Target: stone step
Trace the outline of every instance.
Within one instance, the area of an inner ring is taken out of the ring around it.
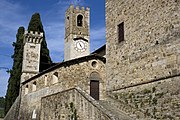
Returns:
[[[116,120],[135,120],[133,118],[129,117],[129,115],[124,112],[117,109],[115,108],[117,107],[115,107],[108,103],[110,102],[106,101],[98,101],[100,104],[102,106],[112,114],[113,114],[113,115],[115,119]]]
[[[124,112],[135,120],[151,120],[153,119],[146,116],[143,115],[145,114],[141,111],[128,104],[125,103],[119,100],[114,99],[112,96],[107,96],[106,102],[107,102],[112,106],[119,110]]]

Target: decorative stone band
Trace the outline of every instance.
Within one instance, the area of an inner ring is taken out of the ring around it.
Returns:
[[[28,42],[31,43],[40,44],[42,42],[43,38],[43,33],[42,32],[32,31],[25,31],[24,36],[24,43]]]

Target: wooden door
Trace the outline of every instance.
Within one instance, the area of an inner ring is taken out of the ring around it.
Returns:
[[[91,80],[90,83],[90,96],[94,98],[95,100],[99,100],[99,81],[93,80]]]

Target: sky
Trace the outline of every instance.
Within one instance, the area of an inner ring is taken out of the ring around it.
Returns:
[[[46,39],[51,58],[53,62],[61,62],[64,58],[64,27],[65,19],[64,21],[65,13],[66,9],[70,6],[70,4],[82,6],[90,8],[90,44],[91,52],[97,49],[105,44],[105,0],[1,0],[0,3],[0,96],[5,96],[7,88],[8,78],[9,80],[9,74],[5,71],[12,68],[13,60],[11,57],[14,53],[12,44],[16,39],[16,35],[17,31],[20,26],[24,26],[27,31],[28,25],[32,15],[37,12],[40,13],[42,21],[46,36]]]

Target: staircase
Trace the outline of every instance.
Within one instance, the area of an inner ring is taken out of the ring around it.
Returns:
[[[113,114],[115,116],[116,120],[152,120],[152,118],[148,118],[148,117],[143,115],[145,114],[141,111],[128,104],[126,104],[123,102],[119,100],[117,100],[111,96],[108,96],[106,100],[100,100],[99,103],[101,105],[106,109],[112,113],[110,114]],[[130,117],[127,117],[128,116]]]
[[[113,115],[115,119],[116,120],[135,120],[127,115],[129,114],[124,113],[126,112],[121,111],[115,107],[108,101],[105,101],[101,100],[99,101],[98,101],[100,105],[104,107],[104,110],[105,108],[108,112],[109,110],[109,113]]]

